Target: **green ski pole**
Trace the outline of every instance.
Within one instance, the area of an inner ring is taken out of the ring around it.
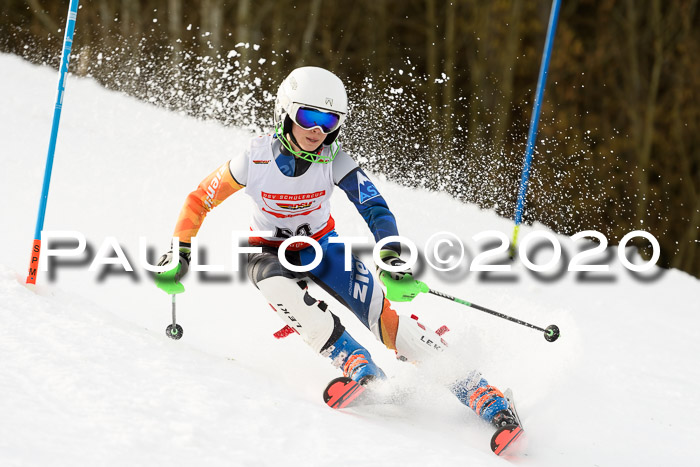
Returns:
[[[409,275],[405,275],[401,280],[393,280],[385,270],[380,274],[380,278],[387,288],[387,292],[386,297],[391,301],[412,301],[415,297],[421,293],[429,293],[437,296],[490,314],[523,326],[543,332],[545,340],[552,342],[556,341],[560,335],[559,327],[553,324],[543,328],[507,315],[447,294],[431,289],[423,282],[415,280]]]
[[[181,282],[175,280],[175,275],[180,271],[181,265],[179,262],[171,270],[156,274],[155,279],[157,287],[169,294],[171,296],[172,324],[168,325],[166,329],[166,334],[170,339],[178,340],[183,336],[183,329],[176,321],[176,295],[185,291],[184,286]]]

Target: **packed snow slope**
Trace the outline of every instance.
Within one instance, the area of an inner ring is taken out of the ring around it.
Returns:
[[[44,229],[83,232],[94,255],[107,237],[116,237],[136,272],[100,275],[87,269],[93,256],[78,258],[78,265],[56,267],[53,279],[44,271],[33,291],[23,285],[33,234],[56,88],[56,71],[28,64],[15,56],[0,55],[0,194],[4,222],[0,234],[0,465],[215,465],[268,466],[507,465],[489,451],[490,430],[451,396],[441,383],[477,367],[498,388],[513,387],[530,443],[521,465],[553,466],[690,465],[696,458],[697,421],[700,417],[699,318],[700,281],[676,270],[635,275],[623,268],[612,250],[609,273],[534,275],[516,261],[510,274],[481,274],[461,268],[451,274],[437,274],[428,267],[419,268],[419,277],[434,288],[543,326],[555,323],[561,328],[561,339],[547,344],[541,333],[427,294],[395,306],[400,314],[417,314],[426,325],[450,327],[451,359],[422,367],[401,363],[336,302],[315,287],[312,294],[327,300],[356,338],[366,344],[385,371],[401,383],[419,388],[404,406],[365,407],[344,412],[327,409],[320,397],[325,383],[339,373],[323,358],[312,353],[297,335],[278,341],[272,336],[283,324],[241,272],[231,272],[231,231],[247,230],[252,203],[240,192],[210,214],[199,236],[210,264],[223,264],[229,279],[205,283],[192,274],[177,301],[179,323],[185,328],[182,341],[167,340],[163,330],[170,320],[170,298],[155,287],[138,262],[138,238],[144,236],[156,255],[167,250],[177,214],[187,194],[211,171],[246,147],[249,133],[165,111],[105,89],[89,79],[69,78]],[[406,188],[374,177],[397,217],[401,232],[422,247],[433,232],[454,231],[467,245],[467,265],[476,250],[472,236],[487,229],[511,233],[511,222],[441,194]],[[342,193],[335,193],[333,210],[340,235],[369,235],[368,228]],[[569,257],[583,245],[557,235]],[[551,254],[545,248],[534,261],[544,263]],[[521,238],[534,230],[547,230],[539,225],[522,229]]]

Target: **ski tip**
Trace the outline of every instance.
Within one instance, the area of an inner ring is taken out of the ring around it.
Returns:
[[[515,425],[506,425],[506,426],[499,428],[492,437],[491,442],[491,449],[496,455],[505,457],[517,455],[519,453],[521,453],[524,448],[524,439],[522,427]]]
[[[332,380],[327,386],[323,394],[324,402],[330,407],[336,409],[341,409],[350,406],[357,397],[364,392],[365,388],[361,385],[348,377],[339,377]]]

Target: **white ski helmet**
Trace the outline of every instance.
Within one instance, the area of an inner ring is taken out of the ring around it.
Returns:
[[[286,135],[291,133],[293,122],[306,129],[319,128],[327,135],[323,144],[328,145],[332,144],[336,139],[347,114],[347,95],[342,81],[333,73],[323,68],[307,66],[293,70],[282,83],[279,87],[275,105],[274,122],[277,135],[286,142]],[[313,117],[313,110],[322,111],[316,115],[322,117],[318,119]]]

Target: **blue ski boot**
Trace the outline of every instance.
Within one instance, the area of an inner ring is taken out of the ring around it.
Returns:
[[[510,409],[508,402],[500,390],[492,386],[478,373],[474,372],[466,379],[458,382],[452,386],[451,390],[463,404],[469,407],[481,418],[485,421],[497,427],[508,425],[519,425],[516,418]]]
[[[368,350],[363,347],[345,330],[335,343],[330,346],[326,351],[335,366],[343,369],[343,375],[350,378],[355,381],[364,386],[374,379],[386,379],[385,373],[374,363]]]

